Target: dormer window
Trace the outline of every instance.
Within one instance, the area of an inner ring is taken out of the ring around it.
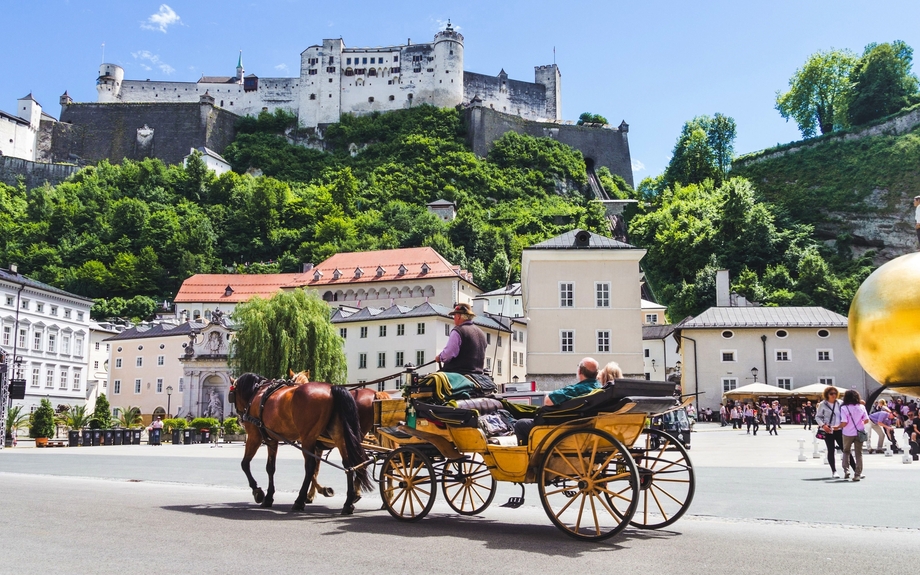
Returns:
[[[318,270],[317,269],[313,275],[314,281],[319,281],[322,277],[322,272]]]
[[[429,267],[427,263],[423,263],[421,267],[421,271],[423,274],[429,272],[431,268]]]
[[[363,271],[359,266],[358,268],[356,268],[354,272],[354,276],[355,278],[359,278],[363,276],[364,272]]]
[[[336,281],[337,280],[342,276],[342,274],[339,269],[335,269],[333,273],[333,277]]]
[[[386,272],[386,271],[382,266],[378,266],[376,270],[376,276],[378,277],[382,277]]]
[[[408,270],[405,266],[401,264],[398,269],[398,275],[404,275]]]
[[[228,285],[225,289],[224,296],[225,297],[230,297],[233,293],[234,291],[231,286]]]

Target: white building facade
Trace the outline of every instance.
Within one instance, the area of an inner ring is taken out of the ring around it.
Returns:
[[[396,110],[427,104],[443,108],[467,104],[475,98],[497,110],[534,120],[561,120],[561,75],[555,64],[535,67],[534,83],[510,80],[504,72],[494,77],[464,72],[464,37],[449,25],[435,35],[432,42],[368,48],[349,48],[342,39],[324,39],[321,44],[310,46],[301,53],[299,76],[284,78],[273,77],[265,78],[245,74],[241,55],[234,76],[203,76],[196,82],[168,82],[124,79],[124,68],[112,63],[101,64],[96,83],[99,103],[123,102],[127,103],[198,102],[201,95],[207,93],[215,99],[215,105],[239,115],[257,115],[262,111],[288,110],[297,114],[301,125],[310,127],[337,122],[343,113],[363,114]]]
[[[347,361],[349,382],[357,383],[370,381],[400,372],[408,364],[420,366],[432,361],[446,346],[454,320],[447,315],[453,308],[432,304],[423,304],[413,308],[394,306],[385,309],[377,308],[350,309],[341,307],[333,314],[332,321],[343,340]],[[526,374],[526,323],[511,321],[507,318],[495,318],[487,315],[477,315],[473,322],[486,333],[487,343],[485,369],[489,371],[496,384],[506,384],[522,380]],[[397,378],[375,385],[377,390],[396,391],[400,383]],[[438,370],[436,363],[419,369],[419,373],[429,373]]]
[[[34,410],[43,398],[48,398],[54,407],[61,405],[85,405],[87,400],[87,366],[91,300],[28,278],[11,266],[10,270],[0,269],[0,344],[12,363],[9,379],[24,379],[26,383],[25,397],[21,404],[29,411]]]
[[[862,370],[851,349],[847,332],[847,318],[820,307],[712,307],[701,314],[682,323],[677,331],[682,363],[682,382],[684,393],[698,393],[698,407],[718,409],[724,392],[755,382],[764,383],[793,391],[798,388],[817,383],[857,390],[863,398],[878,385]]]
[[[16,114],[10,114],[0,111],[0,155],[34,161],[36,154],[37,136],[42,116],[42,108],[31,94],[17,100]]]

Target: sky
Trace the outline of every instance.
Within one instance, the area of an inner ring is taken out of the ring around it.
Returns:
[[[514,79],[533,81],[533,66],[558,63],[562,76],[562,119],[576,120],[583,111],[602,114],[614,125],[627,121],[635,181],[663,172],[683,123],[698,115],[720,113],[733,117],[737,124],[736,155],[800,139],[796,124],[784,120],[774,108],[776,91],[787,89],[790,76],[816,51],[842,47],[860,54],[867,43],[899,39],[920,50],[920,0],[720,0],[672,1],[576,0],[481,0],[412,2],[280,0],[202,2],[195,0],[170,0],[166,3],[143,0],[0,0],[3,28],[0,38],[0,110],[14,113],[17,99],[31,93],[49,115],[60,116],[59,96],[66,90],[76,102],[96,102],[95,80],[102,61],[124,66],[126,79],[195,81],[202,75],[233,75],[241,49],[246,73],[266,77],[295,76],[301,51],[325,38],[342,38],[348,47],[366,47],[428,42],[450,20],[465,38],[464,67],[467,71],[497,75],[502,68]]]

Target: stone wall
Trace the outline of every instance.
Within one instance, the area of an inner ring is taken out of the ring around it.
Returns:
[[[627,131],[614,128],[590,127],[543,122],[529,121],[514,115],[502,113],[482,106],[471,106],[464,111],[464,119],[467,129],[467,140],[476,155],[483,157],[487,155],[495,140],[508,131],[539,137],[550,137],[581,151],[587,161],[592,162],[595,168],[605,166],[613,173],[622,176],[630,186],[634,187]]]
[[[47,184],[56,185],[62,182],[79,170],[79,166],[71,165],[40,163],[17,158],[5,157],[0,157],[0,181],[11,186],[16,186],[21,177],[27,189],[32,189]]]
[[[483,106],[503,113],[516,115],[529,120],[545,120],[550,119],[547,109],[546,87],[540,84],[510,79],[503,73],[497,76],[490,76],[469,72],[463,72],[463,95],[464,102],[470,102],[477,97],[483,102]],[[555,112],[555,101],[552,107]]]
[[[168,164],[180,164],[191,148],[205,146],[220,154],[234,140],[237,115],[217,107],[200,103],[110,104],[69,104],[63,108],[60,122],[54,126],[48,161],[72,161],[76,158],[93,163],[106,158],[113,162],[119,162],[123,159],[140,160],[146,158],[158,158]]]

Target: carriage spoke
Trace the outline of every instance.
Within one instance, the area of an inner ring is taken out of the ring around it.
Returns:
[[[661,492],[661,493],[669,498],[679,505],[682,505],[683,502],[681,501],[669,492],[661,487],[653,484],[649,489],[653,491],[656,490]],[[657,501],[657,496],[656,499]]]
[[[655,502],[661,514],[665,521],[668,521],[668,516],[661,502],[658,498],[654,491],[650,489],[649,491]]]

